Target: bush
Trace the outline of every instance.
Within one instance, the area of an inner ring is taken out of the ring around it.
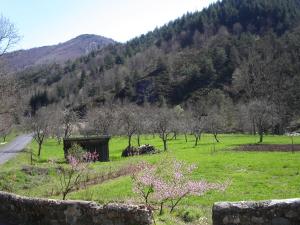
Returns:
[[[80,145],[76,144],[74,144],[68,151],[68,155],[70,155],[80,161],[82,161],[83,157],[85,153],[85,152]]]

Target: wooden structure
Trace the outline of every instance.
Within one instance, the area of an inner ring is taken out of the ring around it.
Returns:
[[[68,154],[68,149],[69,149],[75,144],[76,144],[82,147],[85,151],[94,152],[96,151],[99,155],[99,161],[109,161],[109,147],[108,143],[109,143],[110,136],[103,136],[99,137],[86,137],[70,138],[66,138],[63,140],[64,144],[64,150],[65,158]]]

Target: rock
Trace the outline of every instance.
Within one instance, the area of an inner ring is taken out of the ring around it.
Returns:
[[[125,157],[139,155],[150,154],[154,154],[158,152],[154,147],[154,146],[147,144],[146,144],[139,147],[135,147],[131,146],[132,147],[127,147],[122,153],[122,157]]]
[[[69,224],[76,224],[77,220],[77,218],[81,216],[82,215],[80,210],[78,206],[77,208],[77,205],[71,205],[73,206],[69,206],[64,212],[66,218],[66,222]]]
[[[240,222],[239,216],[233,215],[229,215],[231,216],[225,216],[223,220],[223,224],[233,224],[231,225],[235,224],[239,224]]]
[[[229,202],[219,202],[214,204],[212,213],[213,225],[300,225],[300,199],[286,199],[282,200],[255,201]]]
[[[294,211],[290,210],[291,211],[287,212],[285,216],[288,218],[291,218],[299,216],[298,215],[298,213]]]
[[[280,218],[274,218],[272,221],[272,225],[290,225],[291,224],[288,219],[283,218],[279,217]]]
[[[144,145],[143,145],[139,147],[138,146],[138,150],[140,155],[145,154],[155,154],[157,152],[155,148],[153,148],[155,147],[148,144]]]
[[[122,156],[122,157],[126,157],[130,156],[139,155],[138,153],[138,149],[136,147],[130,146],[132,147],[127,147],[124,151],[123,149]]]
[[[254,216],[251,218],[251,222],[253,222],[255,224],[262,224],[263,225],[264,223],[264,219],[262,217],[258,217]]]
[[[134,205],[116,204],[99,205],[94,202],[80,201],[66,201],[32,198],[20,196],[0,191],[0,224],[37,225],[107,225],[148,225],[152,224],[152,211],[145,206]]]

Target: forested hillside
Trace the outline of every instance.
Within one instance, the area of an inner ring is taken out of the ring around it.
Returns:
[[[236,111],[243,111],[243,105],[247,104],[252,101],[264,101],[273,106],[272,110],[278,119],[273,128],[281,132],[298,118],[300,111],[300,0],[224,0],[214,4],[200,12],[189,13],[178,19],[124,44],[116,44],[69,62],[62,66],[57,64],[31,68],[18,73],[22,94],[31,111],[35,112],[39,107],[54,104],[59,104],[76,109],[84,115],[88,109],[113,101],[132,102],[140,105],[147,103],[160,105],[166,103],[171,106],[180,104],[184,107],[199,101],[205,103],[209,107],[215,106],[217,111],[228,111],[228,107]]]

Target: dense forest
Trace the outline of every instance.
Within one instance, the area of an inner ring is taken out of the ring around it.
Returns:
[[[83,118],[89,110],[111,102],[130,102],[139,105],[149,104],[174,106],[179,105],[184,108],[197,104],[202,103],[203,107],[225,114],[228,122],[227,131],[242,131],[242,127],[230,122],[230,118],[239,116],[245,107],[253,105],[254,100],[257,105],[268,105],[272,112],[270,116],[277,119],[272,120],[272,133],[282,133],[291,127],[297,127],[300,111],[300,2],[296,0],[224,0],[211,5],[200,12],[189,13],[169,23],[146,34],[131,40],[124,44],[114,44],[73,61],[69,61],[63,65],[56,64],[33,67],[20,72],[16,75],[20,81],[19,88],[22,98],[28,107],[22,110],[26,113],[35,113],[40,107],[56,104],[78,111]]]

